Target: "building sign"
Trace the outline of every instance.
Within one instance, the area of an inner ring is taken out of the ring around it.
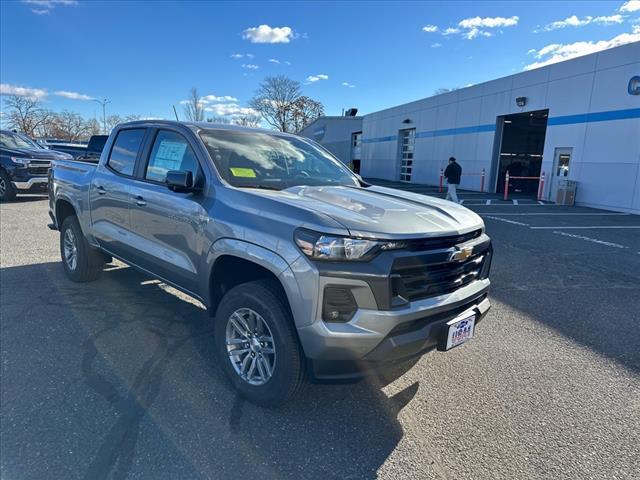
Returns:
[[[628,93],[631,95],[640,95],[640,76],[634,76],[629,80],[628,89]]]

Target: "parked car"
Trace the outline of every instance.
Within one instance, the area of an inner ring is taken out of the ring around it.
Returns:
[[[353,379],[397,361],[412,359],[433,349],[448,350],[471,338],[477,325],[490,308],[488,293],[492,247],[480,216],[462,206],[439,199],[367,184],[314,141],[282,133],[234,126],[162,121],[139,121],[119,125],[112,133],[97,165],[74,161],[54,161],[49,196],[50,228],[59,230],[62,265],[70,280],[81,282],[97,279],[109,258],[115,257],[202,301],[214,317],[214,342],[219,362],[234,386],[248,399],[261,405],[277,405],[293,397],[308,376],[319,380]]]
[[[108,135],[94,135],[90,137],[88,144],[72,143],[50,143],[49,146],[57,151],[65,152],[73,156],[74,159],[88,161],[93,161],[97,162],[108,138]]]
[[[46,192],[48,177],[48,172],[52,160],[73,159],[69,154],[54,151],[44,148],[25,135],[7,130],[0,130],[0,201],[13,200],[18,193]]]

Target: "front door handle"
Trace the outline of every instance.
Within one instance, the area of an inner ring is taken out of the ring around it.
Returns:
[[[136,198],[136,204],[139,206],[146,206],[147,204],[147,203],[141,195],[138,195],[134,198]]]
[[[99,195],[104,195],[108,192],[107,191],[102,185],[100,185],[96,187],[96,189]]]

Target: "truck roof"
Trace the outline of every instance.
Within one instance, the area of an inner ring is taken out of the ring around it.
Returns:
[[[118,125],[119,128],[126,126],[151,126],[170,125],[174,126],[179,125],[186,126],[194,130],[217,130],[238,131],[242,131],[264,133],[284,136],[295,135],[274,130],[236,125],[232,124],[228,124],[205,122],[177,121],[173,120],[135,120],[137,121],[126,122]]]

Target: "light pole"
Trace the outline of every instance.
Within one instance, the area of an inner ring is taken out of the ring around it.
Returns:
[[[105,98],[101,100],[95,99],[92,100],[102,105],[103,115],[103,130],[105,134],[108,134],[106,126],[106,104],[110,103],[110,100],[109,100]]]

